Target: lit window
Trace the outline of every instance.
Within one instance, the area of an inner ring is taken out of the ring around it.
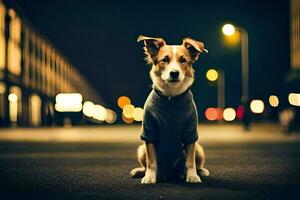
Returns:
[[[39,126],[41,123],[41,98],[37,95],[34,94],[30,96],[30,102],[29,107],[30,107],[29,111],[30,119],[30,124],[33,126]]]
[[[23,49],[24,67],[24,77],[23,77],[25,85],[28,87],[30,83],[30,32],[28,28],[24,28],[24,45]]]
[[[20,45],[21,25],[21,21],[19,17],[17,15],[14,10],[10,9],[9,11],[9,15],[11,19],[10,24],[10,33],[8,43],[8,68],[10,72],[16,75],[20,75],[21,69],[21,50]]]
[[[46,93],[46,45],[45,40],[44,42],[41,38],[41,59],[39,64],[41,64],[37,66],[40,71],[40,83],[42,92]]]
[[[21,93],[21,89],[19,87],[15,86],[14,86],[10,88],[8,97],[9,103],[9,111],[10,121],[15,123],[20,119],[18,119],[22,112],[21,103],[21,97],[22,99]]]
[[[41,90],[42,85],[41,80],[42,80],[41,77],[41,73],[42,59],[41,42],[41,38],[36,35],[36,40],[35,57],[36,61],[35,62],[34,79],[35,79],[36,88]]]
[[[36,75],[36,60],[37,62],[36,53],[36,36],[34,32],[31,32],[30,37],[30,67],[29,74],[30,86],[33,88],[35,88],[37,82]]]
[[[5,64],[5,55],[6,57],[5,50],[5,9],[4,5],[3,5],[0,0],[0,70],[4,68]]]

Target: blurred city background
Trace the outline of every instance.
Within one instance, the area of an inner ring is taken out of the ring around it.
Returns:
[[[181,44],[183,37],[191,37],[204,42],[209,54],[201,56],[200,61],[194,65],[196,71],[194,84],[192,88],[198,108],[200,122],[206,123],[227,122],[225,123],[243,122],[245,128],[249,128],[252,122],[268,122],[282,124],[287,132],[299,128],[300,84],[300,56],[299,5],[298,1],[279,1],[275,2],[265,1],[238,1],[220,2],[216,8],[215,1],[202,3],[198,2],[184,5],[172,4],[172,9],[168,9],[169,2],[160,2],[158,8],[136,2],[62,1],[2,1],[0,3],[1,14],[0,19],[0,124],[4,127],[24,127],[99,124],[125,124],[140,123],[142,119],[144,102],[151,89],[151,81],[148,74],[150,67],[146,66],[141,44],[136,43],[137,35],[142,34],[163,38],[170,44]]]

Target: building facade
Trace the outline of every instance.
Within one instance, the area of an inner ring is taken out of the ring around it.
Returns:
[[[291,31],[290,29],[291,37],[291,67],[296,69],[300,69],[300,0],[291,0],[290,6],[291,20]]]
[[[54,104],[56,94],[61,93],[80,93],[85,101],[87,100],[103,104],[103,102],[99,96],[86,80],[72,65],[52,43],[36,31],[28,21],[20,14],[11,1],[7,0],[0,0],[0,126],[36,126],[45,125],[50,118],[55,115]]]
[[[300,93],[300,0],[290,0],[290,62],[291,68],[289,72],[287,74],[285,79],[285,83],[287,88],[287,92],[293,92]]]

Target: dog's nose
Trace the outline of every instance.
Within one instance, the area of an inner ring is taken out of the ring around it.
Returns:
[[[179,71],[175,70],[177,71],[171,71],[170,73],[170,77],[174,80],[178,79],[179,75]]]

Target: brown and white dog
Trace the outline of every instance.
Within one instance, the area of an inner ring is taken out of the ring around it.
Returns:
[[[145,46],[144,48],[146,56],[147,63],[152,65],[150,76],[152,80],[154,89],[164,96],[169,97],[175,97],[181,95],[190,88],[194,80],[194,70],[192,65],[199,57],[200,53],[207,52],[203,43],[186,37],[181,45],[167,45],[163,38],[158,38],[148,37],[140,35],[137,40],[138,42],[143,41]],[[139,146],[137,153],[138,161],[141,166],[132,170],[130,173],[132,177],[143,177],[141,182],[144,184],[152,184],[157,182],[157,171],[158,167],[157,158],[157,148],[155,143],[145,142],[145,144]],[[201,182],[199,175],[204,176],[209,176],[209,171],[204,168],[205,157],[203,148],[196,142],[184,146],[185,163],[185,181],[191,183],[197,183]]]

